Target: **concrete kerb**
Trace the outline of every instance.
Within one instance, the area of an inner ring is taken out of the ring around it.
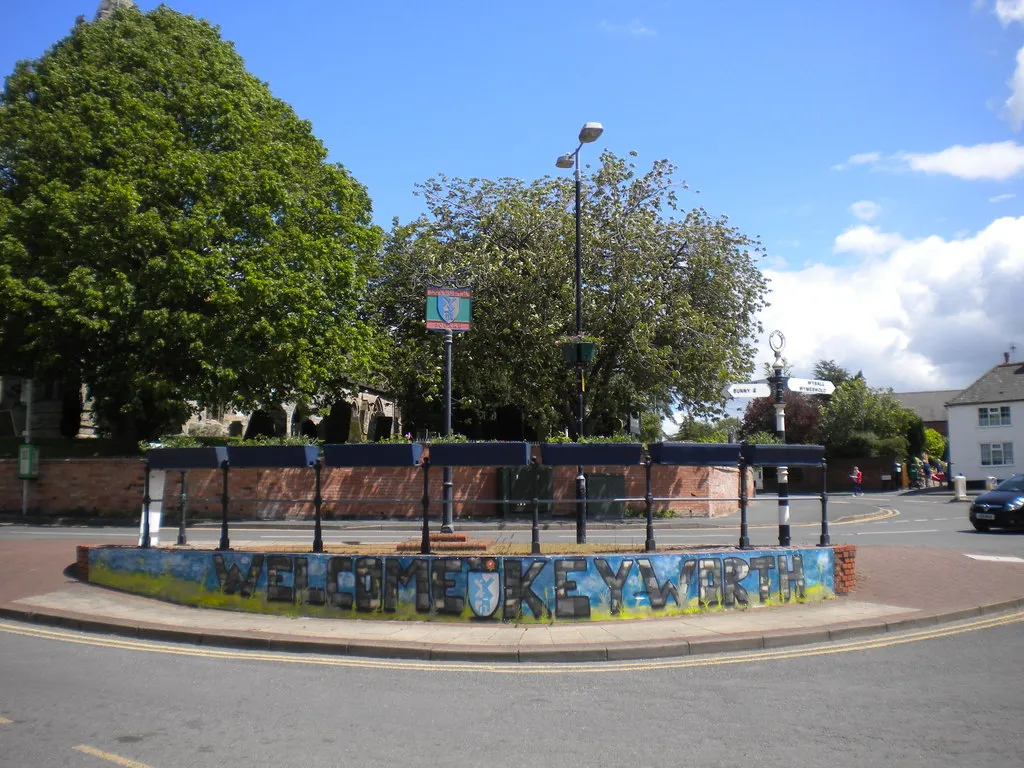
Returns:
[[[1024,597],[970,608],[924,615],[903,615],[897,618],[846,623],[832,627],[801,630],[783,630],[687,640],[620,641],[611,643],[569,644],[555,646],[469,645],[455,647],[433,643],[404,643],[396,641],[352,641],[305,638],[299,639],[279,634],[254,634],[184,629],[148,623],[135,623],[112,619],[102,619],[75,613],[22,608],[12,604],[0,606],[0,618],[91,633],[221,648],[386,659],[398,659],[445,662],[517,663],[569,663],[644,660],[771,649],[852,639],[860,637],[890,634],[1024,608]]]

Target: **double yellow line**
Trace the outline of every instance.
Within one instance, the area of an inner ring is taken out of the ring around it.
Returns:
[[[1024,621],[1024,609],[1015,612],[911,632],[881,635],[875,638],[832,643],[717,655],[629,661],[539,664],[508,662],[498,664],[488,663],[401,660],[305,655],[282,652],[262,652],[175,645],[105,636],[95,636],[0,621],[0,632],[76,644],[139,652],[217,659],[255,661],[335,667],[407,671],[436,671],[517,675],[554,675],[566,673],[612,673],[705,667],[806,658],[884,648],[963,634]]]

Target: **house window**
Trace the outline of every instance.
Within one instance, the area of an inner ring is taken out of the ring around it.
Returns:
[[[1001,407],[983,407],[978,409],[978,423],[979,427],[1001,426],[1011,426],[1009,405]]]
[[[997,443],[981,444],[981,462],[982,466],[1004,466],[1013,464],[1013,444],[1009,442]]]

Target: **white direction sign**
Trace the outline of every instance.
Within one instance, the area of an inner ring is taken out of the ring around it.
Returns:
[[[831,395],[835,390],[835,386],[831,381],[825,380],[806,379],[791,377],[788,380],[788,388],[792,391],[808,394],[816,394]]]
[[[723,396],[733,398],[755,398],[766,397],[771,394],[771,390],[769,386],[766,382],[749,382],[725,385],[722,392]]]

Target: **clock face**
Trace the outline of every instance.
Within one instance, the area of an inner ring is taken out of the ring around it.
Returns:
[[[773,330],[769,337],[769,344],[772,350],[777,353],[781,352],[784,348],[785,344],[785,337],[779,330]]]

